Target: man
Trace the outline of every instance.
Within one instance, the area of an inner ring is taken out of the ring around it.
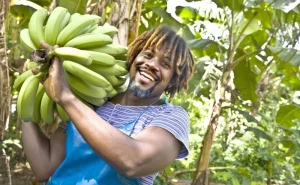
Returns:
[[[152,184],[158,172],[164,169],[176,159],[188,156],[188,145],[189,119],[187,114],[181,107],[168,104],[159,98],[164,92],[172,98],[176,92],[187,88],[188,79],[191,75],[194,63],[192,55],[183,39],[172,30],[164,26],[160,26],[156,29],[143,33],[129,46],[128,59],[130,83],[126,91],[117,95],[103,105],[98,107],[93,110],[76,98],[70,90],[59,58],[55,57],[49,71],[49,76],[44,83],[47,94],[66,111],[72,120],[68,125],[66,131],[60,126],[49,140],[34,123],[22,123],[24,150],[33,171],[39,181],[48,181],[48,184],[63,184],[72,185],[95,184],[104,185],[139,184],[143,185]],[[46,43],[41,44],[47,49]]]

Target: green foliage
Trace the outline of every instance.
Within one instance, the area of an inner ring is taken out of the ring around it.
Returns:
[[[297,125],[297,123],[293,121],[300,119],[300,108],[296,106],[292,105],[284,105],[286,106],[281,106],[277,113],[276,120],[277,123],[282,126],[286,128],[289,128]]]
[[[76,13],[84,14],[86,9],[88,0],[60,0],[59,2],[59,6],[67,8],[68,10],[71,14]]]
[[[257,100],[256,88],[257,84],[256,79],[256,74],[252,72],[250,65],[251,65],[249,61],[245,60],[247,61],[240,62],[234,69],[234,76],[235,74],[234,83],[236,88],[240,91],[241,97],[244,100],[249,100],[253,102],[256,102]]]

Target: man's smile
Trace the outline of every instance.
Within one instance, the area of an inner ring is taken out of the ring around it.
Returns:
[[[145,77],[152,81],[152,82],[156,80],[150,75],[143,71],[139,71],[140,74]]]
[[[136,79],[142,83],[142,84],[153,83],[151,82],[156,82],[160,81],[160,79],[157,74],[156,74],[151,71],[146,67],[138,66],[136,71],[137,77]]]

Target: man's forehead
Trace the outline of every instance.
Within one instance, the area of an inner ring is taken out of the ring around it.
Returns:
[[[164,57],[170,59],[171,59],[171,53],[170,48],[165,45],[166,46],[162,46],[158,47],[157,45],[154,45],[150,46],[144,50],[149,50],[157,52],[158,51],[162,51],[164,53]]]

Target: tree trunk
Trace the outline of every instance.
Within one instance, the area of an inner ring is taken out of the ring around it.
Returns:
[[[6,52],[6,46],[5,25],[5,20],[8,10],[8,3],[10,3],[6,0],[7,1],[1,1],[0,6],[1,13],[0,16],[0,98],[1,96],[0,103],[0,140],[1,142],[4,138],[4,133],[6,125],[8,122],[10,114],[11,94],[11,90],[9,76],[9,70]]]
[[[114,42],[116,42],[124,46],[127,46],[131,41],[137,37],[138,33],[138,29],[141,12],[141,4],[142,4],[141,0],[113,0],[112,9],[109,17],[107,21],[110,24],[116,26],[119,30],[118,35],[117,33],[114,37]]]
[[[7,157],[4,149],[2,149],[2,142],[4,139],[4,132],[9,120],[10,113],[11,95],[11,90],[9,76],[9,71],[6,50],[6,46],[5,25],[6,21],[5,23],[7,12],[8,14],[8,9],[9,1],[7,0],[6,1],[2,0],[0,3],[0,8],[1,12],[0,17],[0,98],[0,135],[0,166],[3,167],[4,165],[3,171],[0,171],[0,184],[3,185],[11,185],[11,176],[10,171],[9,158]]]
[[[230,71],[225,71],[222,76],[221,80],[219,80],[216,92],[215,91],[215,95],[211,108],[211,114],[209,124],[204,138],[203,141],[200,154],[198,161],[197,167],[192,184],[193,185],[208,185],[209,183],[209,176],[210,172],[208,168],[209,165],[210,155],[211,150],[215,133],[218,123],[219,116],[221,115],[222,109],[222,104],[225,98],[225,90],[229,81],[230,75]]]

